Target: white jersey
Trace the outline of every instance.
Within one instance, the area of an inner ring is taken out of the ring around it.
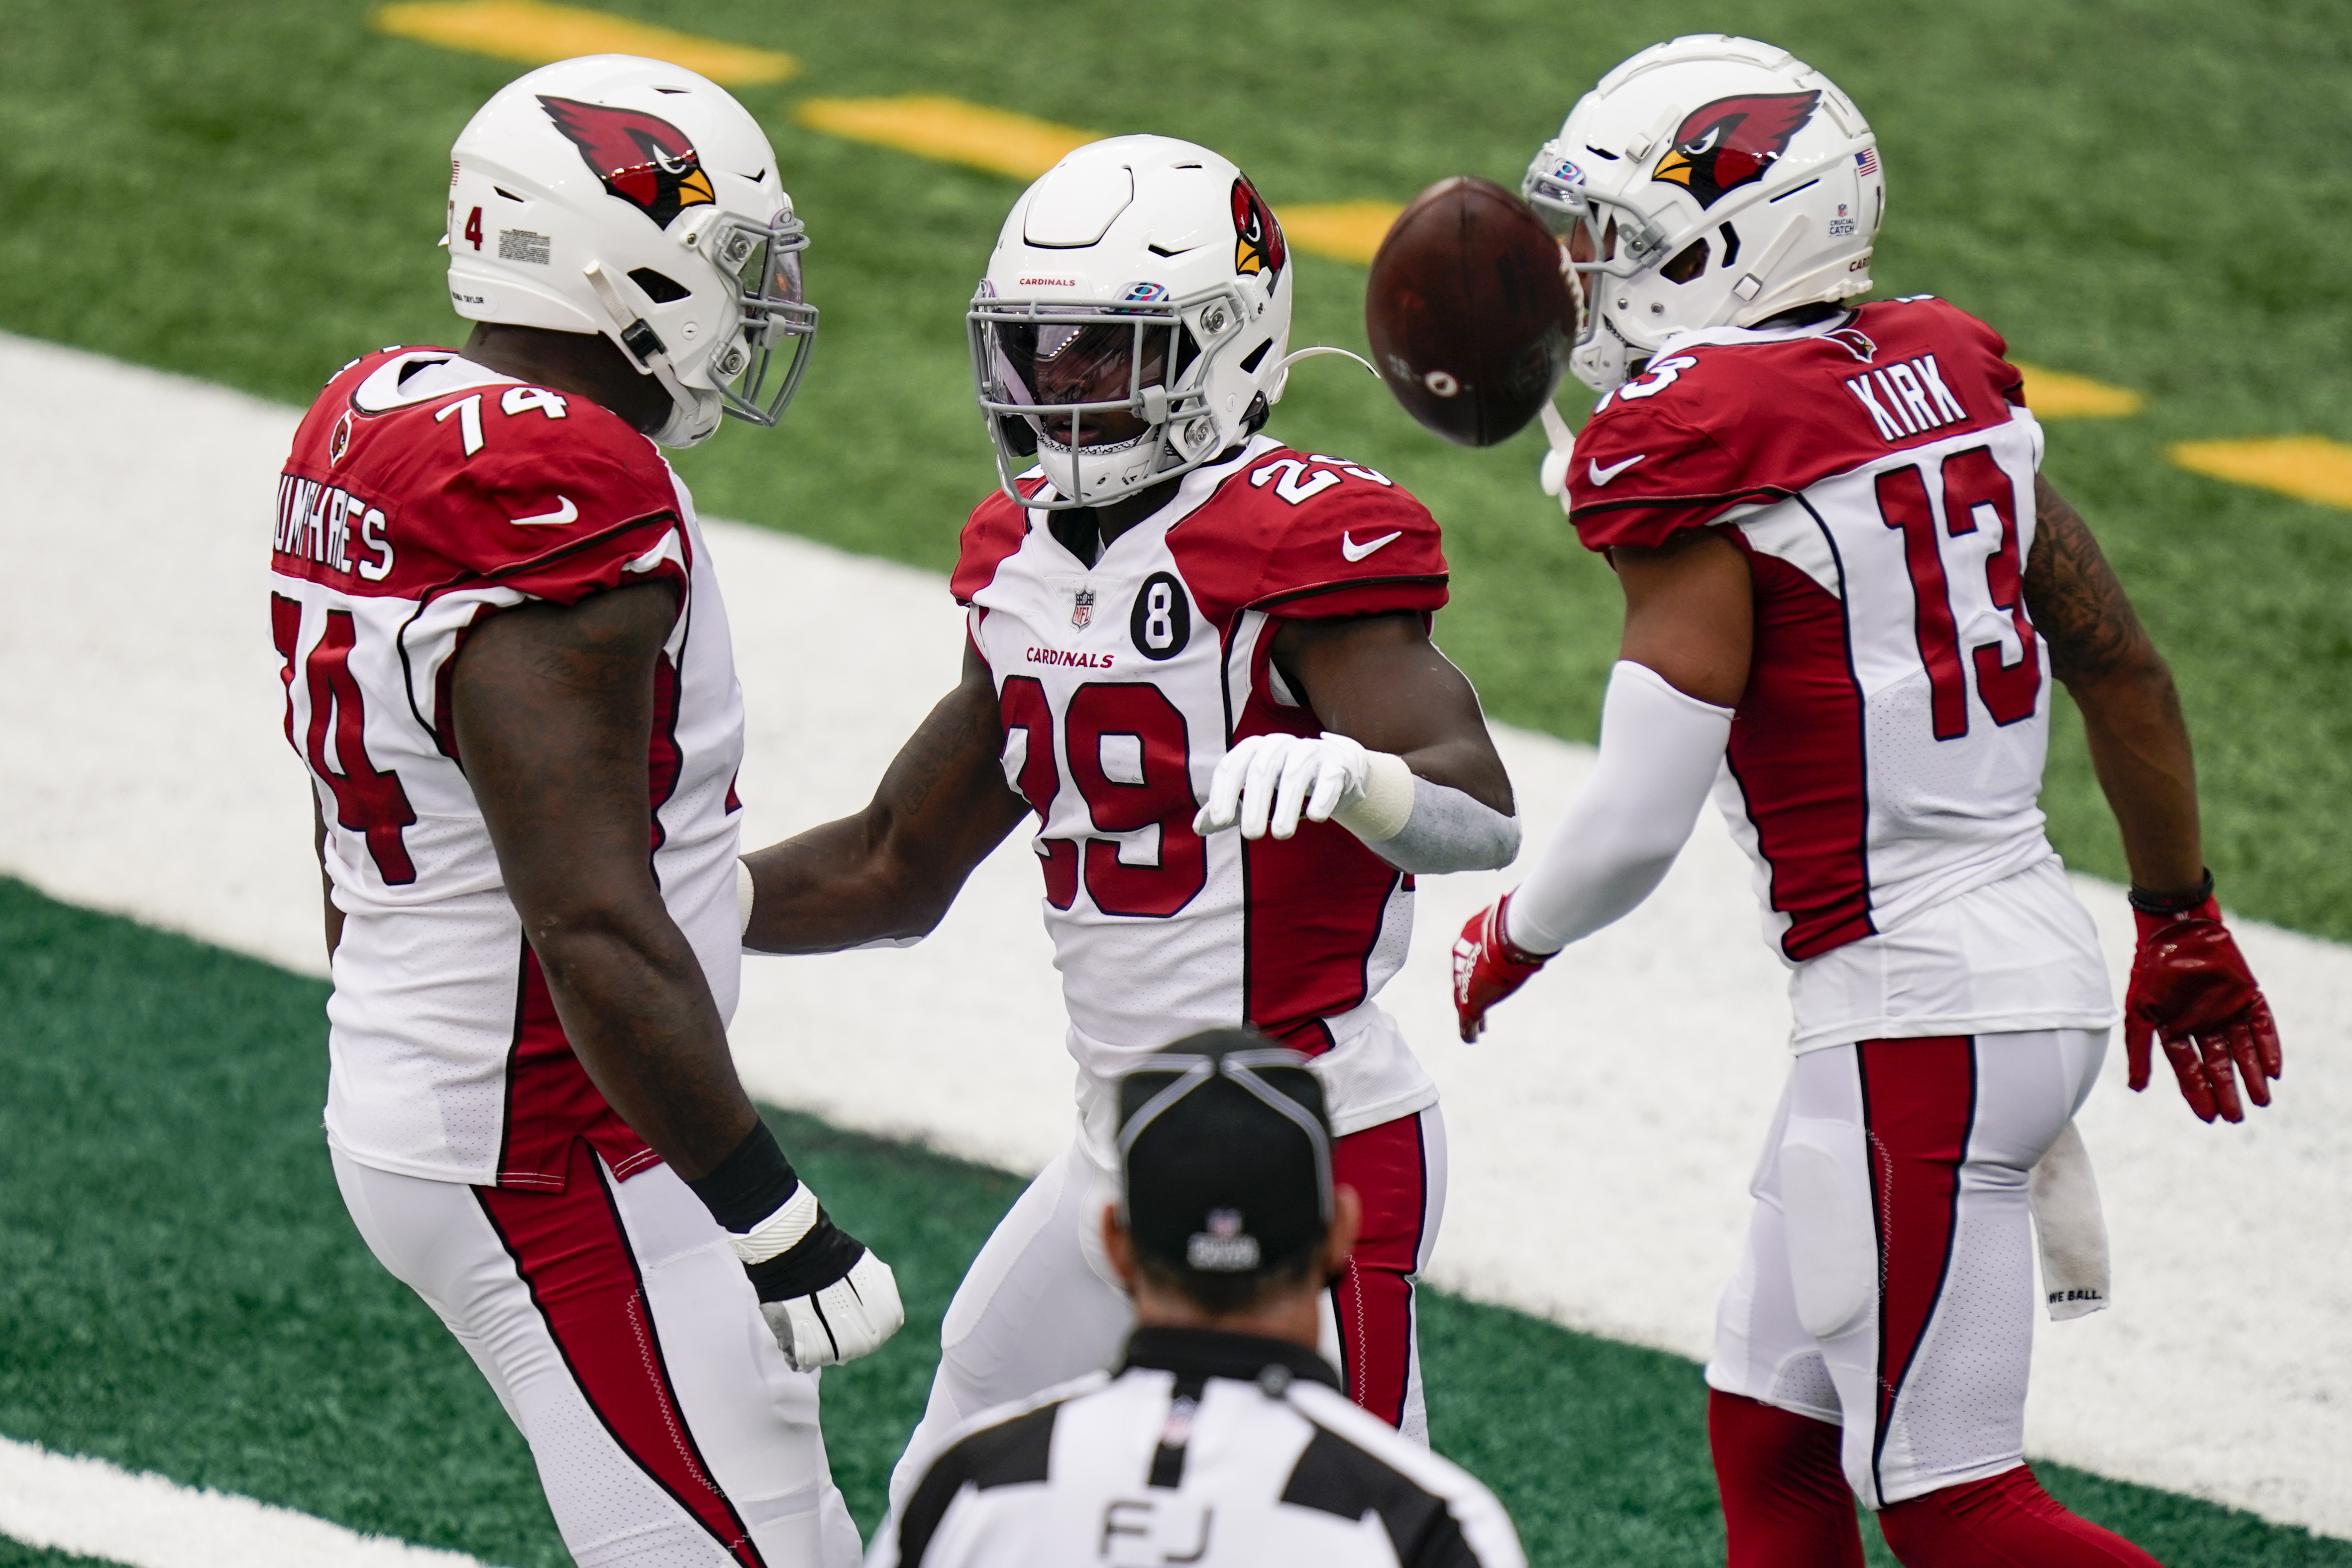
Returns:
[[[1251,734],[1320,734],[1320,721],[1283,683],[1270,655],[1283,619],[1436,611],[1447,595],[1438,527],[1425,508],[1376,471],[1257,437],[1232,456],[1188,474],[1169,504],[1085,562],[1060,543],[1038,512],[997,494],[971,514],[952,586],[1001,696],[1006,779],[1038,812],[1037,856],[1072,1028],[1070,1048],[1087,1072],[1107,1082],[1134,1057],[1202,1028],[1249,1024],[1316,1057],[1341,1135],[1425,1108],[1436,1092],[1374,997],[1402,963],[1410,941],[1413,883],[1337,823],[1304,823],[1291,841],[1195,834],[1192,821],[1230,744]]]
[[[281,481],[273,559],[271,627],[283,665],[289,739],[309,766],[326,831],[325,865],[346,925],[333,964],[327,1127],[333,1145],[360,1164],[429,1179],[560,1191],[574,1139],[585,1136],[623,1177],[657,1159],[605,1103],[572,1051],[502,880],[484,820],[460,766],[448,697],[455,652],[481,618],[530,599],[564,603],[623,584],[666,580],[679,589],[680,609],[656,672],[648,848],[667,907],[695,949],[723,1017],[732,1014],[740,965],[735,883],[742,717],[726,616],[687,494],[649,441],[603,407],[515,382],[442,350],[388,350],[356,361],[332,379],[302,423]]]
[[[1580,538],[1591,549],[1659,545],[1689,529],[1710,528],[1743,550],[1754,580],[1755,632],[1749,682],[1737,709],[1717,800],[1754,865],[1768,940],[1790,965],[1798,1050],[1864,1039],[2107,1026],[2114,1010],[2090,921],[2069,893],[2037,803],[2046,755],[2052,685],[2046,649],[2026,613],[2021,578],[2034,528],[2033,483],[2043,444],[1997,334],[1948,303],[1925,298],[1862,307],[1840,323],[1787,333],[1717,329],[1671,340],[1640,376],[1603,400],[1578,439],[1570,499]]]
[[[1329,1368],[1311,1353],[1283,1343],[1208,1331],[1146,1328],[1132,1336],[1125,1366],[1115,1377],[1097,1374],[1026,1403],[978,1416],[929,1466],[900,1512],[887,1520],[867,1557],[868,1568],[1135,1568],[1196,1563],[1203,1568],[1519,1568],[1525,1560],[1510,1520],[1486,1486],[1347,1400]]]

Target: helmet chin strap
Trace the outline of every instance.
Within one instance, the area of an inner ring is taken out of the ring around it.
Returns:
[[[675,448],[689,447],[707,438],[718,428],[717,393],[701,396],[683,384],[666,345],[652,327],[628,308],[598,261],[591,259],[582,270],[614,322],[624,323],[618,333],[619,344],[663,386],[673,404],[672,414],[651,437],[659,445]]]
[[[698,445],[715,433],[723,418],[723,406],[714,392],[706,402],[692,405],[674,403],[669,417],[647,437],[664,448],[683,449]]]

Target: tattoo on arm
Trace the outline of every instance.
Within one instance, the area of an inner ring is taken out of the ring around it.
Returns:
[[[2036,476],[2037,528],[2025,574],[2024,589],[2029,614],[2051,649],[2053,674],[2067,685],[2095,684],[2131,665],[2146,664],[2156,657],[2154,647],[2097,542],[2075,509],[2044,480]]]
[[[2144,887],[2168,891],[2197,885],[2204,865],[2191,745],[2174,680],[2087,528],[2071,506],[2037,475],[2037,530],[2023,584],[2029,613],[2051,649],[2053,673],[2069,687],[2080,714],[2094,768],[2117,822],[2134,883]]]

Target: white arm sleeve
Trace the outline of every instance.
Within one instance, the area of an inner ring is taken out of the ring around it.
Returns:
[[[1623,916],[1656,888],[1689,835],[1717,777],[1727,743],[1733,712],[1685,695],[1644,665],[1622,660],[1614,665],[1603,706],[1599,762],[1526,882],[1512,895],[1507,909],[1507,937],[1528,953],[1551,954]]]
[[[1496,869],[1508,864],[1517,854],[1521,835],[1519,818],[1496,812],[1463,791],[1415,776],[1400,756],[1369,751],[1365,755],[1367,780],[1360,800],[1332,811],[1331,820],[1349,829],[1370,849],[1398,869],[1416,874]]]

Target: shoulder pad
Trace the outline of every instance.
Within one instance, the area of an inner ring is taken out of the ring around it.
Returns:
[[[1285,615],[1323,617],[1406,610],[1433,611],[1445,603],[1447,571],[1439,524],[1419,501],[1377,469],[1342,458],[1276,447],[1240,467],[1197,511],[1171,528],[1168,542],[1205,608],[1277,610]]]
[[[1028,529],[1027,510],[998,489],[975,506],[961,533],[958,560],[950,579],[950,591],[959,603],[968,605],[992,580],[999,566],[1020,549]]]

